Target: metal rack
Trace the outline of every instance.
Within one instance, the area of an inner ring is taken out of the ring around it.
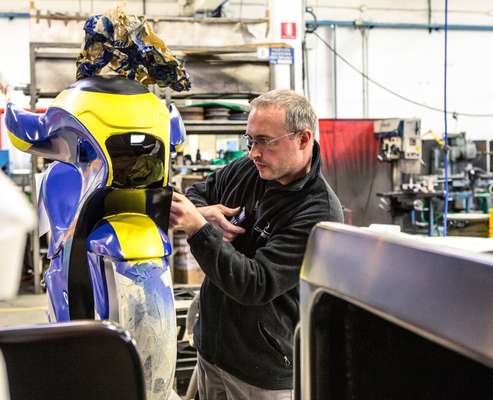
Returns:
[[[74,43],[58,43],[36,42],[31,42],[29,47],[30,55],[30,83],[27,87],[25,94],[30,96],[30,106],[33,111],[36,109],[36,105],[39,98],[54,98],[66,86],[59,79],[57,83],[62,83],[51,85],[51,87],[59,88],[59,90],[55,90],[41,91],[39,88],[39,76],[37,72],[37,67],[41,61],[68,63],[73,64],[77,57],[80,44]],[[74,71],[72,81],[75,80],[75,69]]]
[[[273,88],[274,65],[269,63],[269,58],[258,58],[256,49],[270,47],[287,47],[281,43],[266,43],[257,45],[229,46],[169,46],[169,49],[186,63],[191,75],[197,72],[194,78],[194,87],[199,88],[199,93],[194,89],[190,92],[173,94],[172,99],[195,98],[207,99],[218,98],[222,95],[227,98],[246,99],[256,97],[259,93]],[[74,62],[79,54],[80,43],[58,42],[30,42],[30,71],[31,83],[26,87],[25,94],[30,96],[31,109],[35,109],[38,98],[54,98],[58,93],[75,80],[75,73]],[[44,64],[50,64],[45,70],[50,70],[49,74],[41,76],[37,70]],[[210,73],[214,74],[223,89],[218,91],[211,79]],[[294,89],[294,65],[290,64],[290,86]],[[243,66],[254,69],[254,73],[250,70],[239,70]],[[163,90],[157,89],[157,94],[164,98]],[[226,74],[222,75],[222,67],[229,68]],[[259,81],[265,76],[265,81]],[[57,73],[56,79],[52,78]],[[262,78],[257,77],[262,74]]]

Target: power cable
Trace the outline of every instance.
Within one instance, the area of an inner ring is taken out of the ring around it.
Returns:
[[[307,6],[306,8],[305,6],[305,12],[311,15],[313,19],[313,23],[310,24],[305,30],[305,37],[306,39],[306,34],[313,33],[316,31],[319,26],[317,17],[312,7]]]
[[[340,54],[326,41],[317,33],[315,28],[311,33],[317,37],[332,53],[352,69],[370,82],[379,87],[383,90],[405,101],[424,108],[434,111],[449,114],[455,119],[460,116],[465,117],[478,117],[493,118],[493,114],[471,113],[465,113],[452,111],[448,111],[437,107],[430,106],[402,95],[378,82],[373,79],[350,63],[347,59]]]
[[[307,26],[304,33],[302,44],[302,56],[303,54],[302,61],[303,65],[302,66],[302,79],[304,92],[308,98],[311,98],[310,89],[310,83],[308,69],[308,54],[306,46],[306,42],[307,34],[312,33],[318,28],[318,24],[317,17],[314,12],[312,7],[307,6],[305,9],[305,13],[309,13],[315,22],[315,23],[310,25],[310,27]]]

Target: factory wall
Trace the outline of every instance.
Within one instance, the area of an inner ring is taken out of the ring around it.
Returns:
[[[334,53],[314,35],[307,35],[308,83],[305,87],[316,106],[320,116],[343,118],[381,118],[385,117],[420,118],[422,122],[422,133],[432,131],[436,134],[443,134],[444,118],[443,112],[431,110],[424,106],[444,109],[444,30],[410,29],[388,29],[376,28],[367,30],[367,51],[365,56],[361,29],[339,26],[334,29],[327,26],[318,28],[317,33],[357,70],[363,71],[365,57],[367,65],[367,75],[378,83],[400,95],[423,105],[417,105],[399,98],[371,82],[367,84],[368,96],[366,116],[364,112],[364,78],[338,57],[334,62]],[[467,29],[448,32],[448,110],[459,114],[454,118],[451,114],[448,119],[448,132],[465,131],[470,139],[493,139],[493,53],[489,50],[493,41],[493,30],[475,31]],[[419,24],[444,24],[444,1],[431,1],[431,16],[428,10],[426,1],[418,2],[375,0],[365,2],[347,0],[310,1],[318,20],[353,21],[366,21],[382,23]],[[449,24],[482,26],[488,29],[493,29],[493,3],[484,0],[468,1],[449,1]],[[467,114],[490,114],[492,117],[483,117],[460,115]],[[313,19],[307,14],[305,19]]]
[[[400,95],[423,105],[417,105],[399,98],[371,82],[364,84],[365,79],[341,60],[314,35],[307,34],[307,46],[305,91],[313,101],[320,117],[359,118],[405,117],[422,119],[422,132],[433,131],[436,135],[443,132],[444,114],[424,107],[443,108],[444,86],[444,30],[374,28],[366,31],[367,41],[366,53],[361,29],[339,26],[335,28],[321,25],[316,32],[337,50],[336,51],[357,69],[362,71],[366,60],[368,76],[378,83]],[[118,2],[109,0],[82,0],[76,1],[48,0],[0,2],[0,32],[3,39],[0,43],[0,83],[10,85],[9,97],[28,106],[28,101],[17,88],[29,84],[29,41],[64,40],[82,40],[82,22],[45,21],[26,18],[32,7],[42,11],[88,14],[100,13],[113,7]],[[476,31],[464,30],[448,32],[448,109],[459,114],[455,117],[449,116],[449,132],[466,131],[470,139],[490,139],[492,130],[493,118],[468,116],[462,114],[493,114],[493,53],[490,49],[493,41],[493,30]],[[352,21],[366,21],[384,23],[421,24],[444,22],[443,1],[370,0],[365,3],[353,0],[308,0],[307,5],[312,7],[319,20]],[[493,4],[486,0],[450,0],[449,5],[449,24],[493,27]],[[256,18],[265,17],[269,0],[231,1],[224,8],[228,17]],[[147,15],[176,15],[180,9],[178,1],[146,0]],[[143,5],[141,0],[129,0],[125,2],[130,13],[141,13]],[[25,15],[7,19],[7,13],[13,12]],[[366,112],[364,102],[364,90],[367,90]],[[6,96],[0,93],[0,108]],[[305,18],[310,21],[313,17],[306,13]]]

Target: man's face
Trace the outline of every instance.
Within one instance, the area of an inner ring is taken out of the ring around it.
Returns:
[[[290,137],[285,135],[292,133],[287,131],[285,124],[285,110],[275,106],[270,106],[266,107],[259,107],[249,114],[246,133],[253,139],[279,139],[269,144],[260,144],[254,143],[249,153],[249,158],[253,160],[261,178],[268,180],[275,180],[285,185],[296,179],[300,171],[304,167],[303,162],[303,153],[300,147],[298,137],[294,134]]]

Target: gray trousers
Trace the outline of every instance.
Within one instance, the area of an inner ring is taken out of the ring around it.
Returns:
[[[239,379],[205,360],[197,353],[197,370],[198,388],[200,400],[292,400],[292,390],[273,390],[263,389],[249,384]]]

